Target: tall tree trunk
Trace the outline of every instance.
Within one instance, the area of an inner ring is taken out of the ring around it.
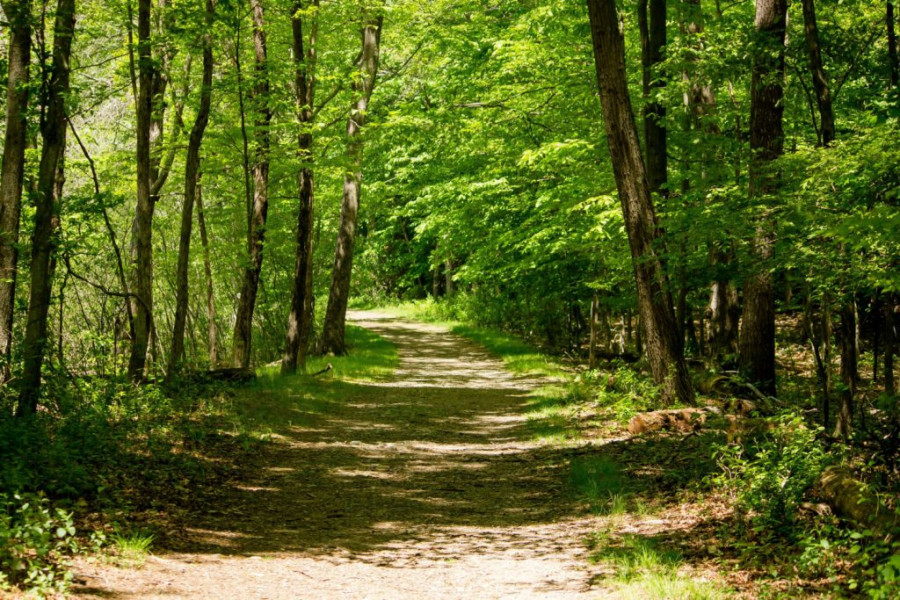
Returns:
[[[890,294],[886,294],[883,308],[885,325],[884,330],[884,389],[886,394],[893,395],[896,391],[894,376],[894,358],[898,336],[897,334],[895,306],[897,305],[897,296],[894,292]]]
[[[856,325],[855,303],[851,301],[842,306],[840,314],[840,344],[841,362],[840,371],[842,384],[841,401],[836,428],[834,435],[839,436],[846,440],[850,437],[854,398],[857,385],[858,370],[855,339]]]
[[[783,151],[783,89],[787,0],[756,0],[755,26],[758,36],[752,71],[750,139],[751,154],[749,194],[751,198],[762,199],[776,191],[779,179],[771,164]],[[745,282],[745,299],[740,337],[741,368],[746,377],[757,384],[763,392],[774,395],[776,391],[775,356],[775,312],[772,276],[768,269],[774,256],[775,221],[767,210],[760,219],[751,249],[759,270]]]
[[[27,132],[26,116],[29,97],[29,74],[31,51],[31,4],[29,0],[3,0],[3,8],[10,32],[8,52],[8,69],[5,134],[2,162],[0,169],[0,383],[6,382],[10,375],[9,363],[12,344],[13,324],[17,270],[19,230]]]
[[[42,364],[45,356],[52,285],[52,255],[55,249],[59,220],[58,204],[60,199],[63,175],[61,164],[65,152],[66,138],[66,113],[65,100],[69,90],[71,47],[75,24],[75,0],[58,0],[55,18],[52,65],[47,90],[46,109],[41,131],[43,141],[38,180],[30,273],[30,295],[24,346],[24,365],[18,407],[19,416],[36,412],[40,392]]]
[[[152,274],[153,259],[152,248],[152,219],[150,133],[152,107],[153,67],[150,43],[150,18],[151,0],[138,0],[138,90],[136,127],[137,205],[133,228],[133,241],[135,253],[135,284],[132,288],[136,298],[133,308],[134,318],[134,335],[128,369],[128,375],[134,381],[142,381],[152,326],[152,307],[153,303]]]
[[[896,89],[900,83],[900,59],[898,59],[898,47],[895,29],[895,23],[894,6],[892,1],[888,0],[886,4],[886,21],[888,45],[889,74],[891,87]]]
[[[216,368],[219,362],[218,353],[218,338],[217,333],[215,303],[209,243],[202,199],[201,175],[198,174],[198,181],[196,198],[197,206],[197,216],[203,254],[204,271],[206,282],[209,357],[210,369]]]
[[[303,1],[299,0],[295,3],[292,21],[294,59],[295,63],[295,86],[298,123],[298,154],[301,164],[298,176],[299,200],[295,268],[292,284],[292,297],[281,369],[282,374],[295,374],[299,368],[303,373],[306,369],[306,357],[312,323],[312,288],[314,204],[314,185],[312,163],[312,132],[315,82],[314,74],[318,16],[314,15],[312,20],[309,44],[305,48],[303,29]],[[318,10],[319,0],[313,0],[313,8]]]
[[[380,40],[383,18],[380,12],[374,16],[367,16],[361,31],[362,48],[358,64],[360,76],[354,83],[356,98],[351,107],[347,125],[347,155],[353,170],[345,175],[340,225],[336,246],[332,280],[323,331],[322,348],[323,353],[345,354],[346,350],[345,341],[345,322],[349,296],[356,226],[362,177],[362,147],[361,130],[365,123],[368,104],[375,85],[380,53]]]
[[[597,76],[601,96],[603,119],[632,255],[638,294],[638,302],[646,349],[654,380],[662,386],[665,401],[694,402],[694,393],[683,355],[664,266],[658,251],[659,232],[641,152],[626,77],[624,38],[621,34],[614,0],[588,0],[588,4]]]
[[[232,357],[234,366],[247,369],[250,363],[252,334],[252,322],[263,259],[263,249],[268,207],[268,188],[271,110],[269,96],[269,85],[266,38],[262,0],[251,0],[255,59],[255,70],[251,101],[257,113],[254,135],[256,147],[253,168],[254,191],[252,212],[249,230],[249,264],[244,270],[244,278],[239,301],[234,331]]]
[[[820,116],[820,126],[821,144],[827,148],[835,139],[835,120],[829,83],[823,64],[817,24],[814,0],[802,0],[802,6],[804,18],[806,43],[813,83]]]
[[[183,204],[176,274],[176,306],[171,349],[167,374],[170,378],[176,373],[184,353],[184,336],[188,305],[189,271],[190,246],[193,220],[193,209],[197,193],[201,146],[205,130],[209,119],[214,61],[210,33],[214,18],[214,7],[213,0],[206,0],[206,11],[205,20],[207,32],[204,38],[202,83],[198,111],[190,134],[185,165],[185,190]]]
[[[651,192],[665,192],[667,181],[667,163],[666,108],[652,96],[667,84],[663,73],[659,72],[658,66],[664,58],[665,47],[667,42],[666,29],[666,0],[639,0],[638,11],[642,52],[642,80],[644,100],[643,116],[647,177]]]

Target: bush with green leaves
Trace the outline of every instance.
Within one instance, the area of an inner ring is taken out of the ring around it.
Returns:
[[[45,496],[34,494],[0,494],[0,590],[7,590],[12,586],[18,586],[41,593],[64,591],[71,582],[72,576],[68,569],[67,559],[79,550],[72,515],[58,508],[53,509]]]
[[[807,426],[801,416],[795,413],[787,413],[772,419],[772,429],[762,436],[748,441],[730,444],[717,449],[717,460],[723,473],[715,478],[716,483],[733,494],[737,514],[745,519],[753,534],[763,537],[771,535],[790,536],[796,525],[799,511],[805,495],[818,478],[828,462],[829,456],[816,438],[817,430]]]

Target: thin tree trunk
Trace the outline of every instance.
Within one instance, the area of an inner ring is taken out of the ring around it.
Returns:
[[[216,368],[218,364],[218,341],[217,336],[215,302],[211,262],[208,237],[202,198],[201,177],[198,173],[198,180],[196,200],[197,204],[197,218],[203,252],[203,260],[206,283],[209,357],[210,369]]]
[[[242,7],[243,3],[238,2],[238,14],[234,52],[234,59],[237,81],[240,123],[240,129],[242,137],[242,155],[244,182],[246,223],[247,227],[247,240],[248,246],[252,243],[250,238],[253,201],[251,178],[249,142],[246,124],[246,112],[244,98],[244,81],[240,54],[241,50],[241,35],[240,26],[243,11]]]
[[[897,39],[895,31],[895,19],[893,2],[888,0],[886,4],[886,21],[888,45],[889,75],[891,88],[897,88],[900,81],[900,59],[898,59],[898,48]]]
[[[839,436],[846,440],[850,437],[854,398],[857,384],[858,366],[857,368],[855,341],[856,319],[853,302],[843,304],[840,314],[840,338],[841,364],[840,371],[842,384],[841,401],[836,428],[834,435]]]
[[[827,148],[835,139],[835,120],[829,83],[823,64],[816,17],[814,0],[802,0],[802,6],[804,18],[806,43],[813,83],[820,116],[820,126],[821,144]]]
[[[362,177],[362,147],[361,130],[365,123],[368,104],[375,85],[380,53],[380,40],[383,18],[379,11],[378,15],[366,17],[361,33],[362,48],[358,64],[360,76],[353,85],[357,96],[351,107],[347,125],[347,154],[352,170],[345,175],[340,225],[336,246],[332,280],[323,331],[322,346],[323,353],[333,353],[338,355],[346,353],[345,338],[345,322],[349,296],[356,227]]]
[[[588,0],[593,45],[605,127],[632,255],[638,294],[638,302],[646,349],[654,380],[662,386],[665,401],[694,402],[694,394],[678,333],[665,269],[658,251],[659,232],[641,152],[627,85],[624,40],[621,34],[614,0]]]
[[[24,365],[18,407],[19,416],[36,412],[40,391],[42,366],[45,357],[48,332],[48,319],[52,287],[52,256],[55,250],[59,219],[58,207],[60,199],[63,176],[61,165],[65,151],[66,139],[66,119],[65,100],[69,90],[71,48],[75,25],[75,0],[59,0],[55,18],[52,66],[47,89],[46,111],[41,128],[43,141],[38,179],[30,274],[30,295],[24,346]]]
[[[749,194],[751,198],[761,199],[775,192],[778,184],[778,174],[773,171],[771,163],[783,153],[783,89],[787,0],[756,0],[755,26],[759,37],[752,70],[750,140],[751,153]],[[772,276],[768,269],[774,257],[775,219],[766,211],[758,224],[751,250],[760,269],[745,282],[745,299],[740,337],[741,368],[747,378],[758,385],[760,390],[773,396],[776,392],[775,353],[775,312]]]
[[[596,369],[597,361],[597,341],[600,309],[599,300],[599,296],[595,293],[592,298],[590,316],[590,330],[589,353],[589,369]]]
[[[153,255],[152,248],[152,223],[153,207],[151,193],[150,131],[152,107],[153,66],[150,43],[150,0],[138,0],[138,91],[136,127],[137,202],[133,230],[133,241],[135,252],[135,284],[132,288],[137,300],[133,304],[134,322],[134,335],[128,369],[128,375],[134,381],[142,381],[152,326],[152,307],[153,303],[152,274]]]
[[[253,205],[249,231],[249,264],[244,270],[243,283],[238,306],[233,339],[232,359],[235,367],[248,368],[250,363],[252,336],[252,323],[263,260],[263,249],[268,207],[268,191],[271,109],[270,104],[266,38],[262,0],[251,0],[255,59],[255,70],[251,101],[254,105],[257,115],[254,134],[256,147],[253,170],[254,188]]]
[[[167,377],[173,377],[178,369],[184,353],[184,336],[188,305],[190,243],[191,239],[193,219],[193,210],[198,186],[200,158],[200,149],[210,113],[213,70],[214,65],[211,39],[209,31],[213,27],[214,9],[213,0],[206,0],[206,12],[205,19],[207,30],[204,40],[203,57],[203,71],[199,107],[189,138],[185,167],[185,191],[182,209],[182,214],[176,274],[176,306]]]
[[[292,285],[292,297],[281,369],[282,374],[291,374],[306,370],[306,357],[312,323],[313,268],[314,183],[312,165],[312,133],[315,83],[314,74],[318,16],[314,15],[311,26],[309,45],[304,49],[303,21],[302,17],[303,1],[299,0],[295,3],[292,23],[295,70],[296,101],[298,116],[298,155],[301,165],[298,175],[299,201],[295,267]],[[313,0],[313,7],[318,10],[318,0]]]
[[[667,182],[667,163],[666,108],[652,97],[666,85],[664,74],[658,71],[658,66],[663,60],[667,41],[666,30],[666,0],[640,0],[638,7],[639,26],[641,35],[642,59],[642,78],[644,101],[643,116],[647,178],[652,193],[665,193]]]
[[[885,324],[884,333],[884,389],[886,394],[891,395],[895,394],[896,390],[894,375],[894,357],[896,350],[897,335],[895,307],[897,303],[897,297],[895,293],[886,294],[883,308]]]
[[[27,0],[3,0],[3,8],[10,32],[8,54],[8,69],[5,135],[2,162],[0,169],[0,383],[6,382],[11,374],[9,364],[12,341],[18,254],[18,244],[27,132],[26,116],[29,97],[29,74],[31,51],[31,2]]]

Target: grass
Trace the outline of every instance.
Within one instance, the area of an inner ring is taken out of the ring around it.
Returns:
[[[154,535],[144,530],[124,531],[117,527],[110,538],[115,556],[115,561],[118,566],[133,568],[142,566],[146,561],[151,549],[154,539]]]
[[[265,440],[273,430],[283,426],[307,426],[314,415],[326,412],[345,397],[346,386],[356,382],[380,380],[392,374],[399,363],[396,346],[375,333],[360,327],[348,325],[346,334],[350,353],[342,356],[313,356],[308,359],[307,374],[313,374],[324,370],[327,364],[332,364],[332,369],[315,377],[301,374],[286,376],[280,375],[280,364],[272,364],[258,369],[256,381],[237,389],[226,411],[232,420],[235,434]]]
[[[609,535],[595,534],[585,541],[592,553],[589,559],[595,563],[602,563],[614,571],[608,582],[616,591],[615,597],[627,600],[636,600],[648,598],[674,600],[718,600],[731,596],[728,590],[715,583],[689,576],[684,570],[684,560],[679,552],[662,548],[651,539],[635,535],[625,535],[618,543],[612,544]]]

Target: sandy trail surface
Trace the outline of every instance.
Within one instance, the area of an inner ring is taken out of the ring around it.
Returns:
[[[250,478],[221,491],[215,509],[192,516],[187,533],[190,543],[176,551],[158,549],[139,570],[96,565],[81,566],[78,576],[84,583],[74,589],[76,598],[417,599],[562,599],[595,597],[582,542],[592,523],[565,489],[567,463],[572,449],[553,448],[533,442],[524,414],[529,393],[541,382],[513,375],[477,345],[436,326],[412,322],[373,312],[354,312],[349,318],[396,344],[401,364],[392,377],[376,382],[335,382],[344,401],[295,425],[285,423],[275,442],[263,448]]]

